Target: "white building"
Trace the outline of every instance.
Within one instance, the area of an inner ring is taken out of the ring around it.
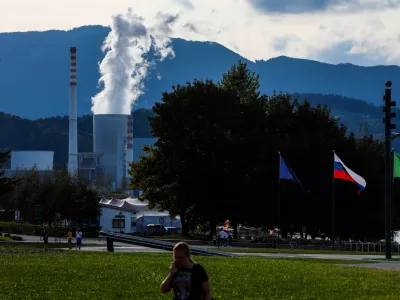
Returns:
[[[175,218],[171,219],[168,212],[160,212],[154,209],[148,209],[148,201],[141,201],[135,198],[127,198],[125,199],[102,199],[100,202],[101,209],[100,224],[102,231],[131,233],[132,232],[141,232],[149,224],[161,224],[167,227],[176,227],[180,230],[182,228],[181,223],[179,218]]]

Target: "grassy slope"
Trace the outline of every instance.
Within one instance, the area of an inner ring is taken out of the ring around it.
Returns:
[[[171,299],[171,294],[163,296],[159,294],[159,286],[167,272],[171,258],[170,254],[118,253],[97,253],[70,251],[65,251],[31,254],[14,254],[0,255],[0,264],[2,271],[2,277],[0,281],[1,299],[15,299],[16,294],[19,298],[40,299]],[[273,298],[284,299],[373,299],[398,299],[400,272],[337,266],[323,261],[246,258],[194,257],[197,261],[205,266],[211,279],[214,297],[218,299],[269,299]]]

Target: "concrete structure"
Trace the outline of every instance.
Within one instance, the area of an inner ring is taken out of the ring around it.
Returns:
[[[69,147],[68,168],[68,172],[73,176],[78,176],[78,142],[77,119],[77,80],[76,71],[77,67],[76,56],[76,47],[70,47],[70,87],[69,110]]]
[[[100,205],[102,213],[99,224],[102,228],[102,231],[118,232],[123,231],[124,233],[137,232],[141,232],[149,224],[162,224],[166,227],[176,227],[181,230],[182,226],[179,218],[170,219],[168,212],[158,212],[157,210],[148,208],[148,201],[143,201],[143,202],[136,198],[127,198],[125,199],[103,199],[100,201]],[[123,219],[124,221],[120,223],[118,219]]]
[[[126,172],[127,163],[126,162],[127,138],[127,115],[108,114],[93,115],[93,137],[94,153],[102,154],[101,163],[104,175],[108,183],[112,186],[112,190],[120,190],[125,188]]]
[[[13,171],[26,170],[30,170],[34,168],[38,171],[53,171],[54,155],[54,151],[11,151],[11,163],[10,170]]]
[[[89,152],[81,152],[83,153],[78,153],[78,170],[79,178],[87,181],[92,182],[102,173],[101,159],[102,155],[100,154]]]

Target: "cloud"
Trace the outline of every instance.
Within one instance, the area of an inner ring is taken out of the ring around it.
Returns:
[[[135,0],[133,12],[143,17],[146,26],[153,26],[156,21],[153,17],[157,11],[180,16],[173,25],[173,37],[192,40],[217,42],[251,60],[267,59],[282,55],[301,58],[316,59],[327,62],[361,62],[365,65],[382,64],[400,64],[400,37],[398,30],[400,11],[400,0],[150,0]],[[60,5],[59,1],[37,0],[33,2],[26,0],[14,0],[0,10],[0,31],[6,31],[15,28],[34,30],[59,29],[69,29],[77,26],[99,24],[108,26],[111,22],[111,15],[124,11],[132,4],[132,0],[100,1],[96,4],[96,14],[93,14],[93,6],[90,1],[70,0],[68,5]],[[79,14],[76,14],[76,7],[79,7]]]
[[[288,1],[280,0],[247,0],[254,8],[267,13],[289,13],[294,14],[329,10],[344,11],[356,11],[368,9],[369,10],[373,10],[385,8],[397,8],[400,4],[400,0],[292,0]]]
[[[184,26],[184,28],[192,32],[197,33],[199,32],[197,28],[192,24],[190,23],[186,23]]]

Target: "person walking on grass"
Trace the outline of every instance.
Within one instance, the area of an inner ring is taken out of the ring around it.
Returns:
[[[69,247],[69,249],[72,249],[72,237],[73,235],[72,230],[70,227],[69,230],[67,234],[67,238]]]
[[[160,288],[162,293],[169,293],[172,289],[174,293],[173,300],[212,300],[209,279],[205,270],[201,265],[194,262],[191,258],[191,251],[189,245],[183,242],[178,242],[173,249],[173,261],[170,267],[168,275],[162,283]]]
[[[83,236],[82,232],[80,228],[78,228],[76,232],[76,250],[81,249],[82,240],[82,236]]]

